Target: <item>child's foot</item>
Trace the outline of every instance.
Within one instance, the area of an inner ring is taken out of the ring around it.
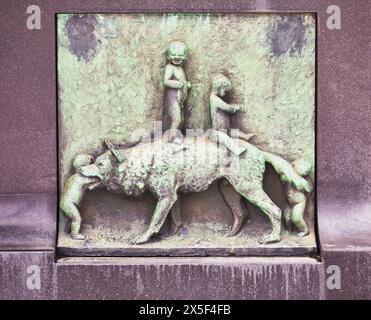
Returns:
[[[299,237],[303,237],[308,235],[309,233],[309,231],[304,231],[297,233],[296,236]]]
[[[234,147],[230,147],[230,149],[234,154],[238,156],[242,154],[242,153],[246,151],[246,148],[245,147],[233,146]]]
[[[256,135],[253,133],[246,134],[242,132],[239,132],[239,137],[237,137],[243,140],[248,141]]]
[[[239,155],[246,151],[246,148],[242,147],[238,147],[237,151],[237,155]]]
[[[71,238],[75,240],[85,240],[86,238],[86,236],[80,233],[76,234],[71,234]]]

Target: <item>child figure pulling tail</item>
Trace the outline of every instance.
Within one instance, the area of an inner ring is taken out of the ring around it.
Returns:
[[[304,215],[306,207],[307,198],[305,194],[301,191],[300,191],[290,184],[287,184],[286,187],[287,200],[288,200],[290,207],[285,210],[284,213],[285,224],[288,229],[290,229],[292,223],[297,230],[298,231],[297,236],[302,237],[309,234],[309,231],[306,223],[304,219]],[[313,183],[309,177],[312,167],[308,160],[301,159],[293,161],[292,165],[294,169],[298,174],[304,178],[312,185]]]
[[[227,94],[232,88],[232,84],[229,78],[221,74],[218,74],[213,77],[211,85],[210,102],[210,110],[212,126],[212,129],[210,137],[214,142],[218,142],[222,144],[234,153],[234,154],[239,155],[247,149],[239,146],[238,142],[232,139],[227,133],[223,132],[230,130],[230,114],[234,114],[240,110],[240,107],[236,104],[229,104],[223,100]],[[248,142],[255,134],[246,134],[242,132],[238,132],[238,137],[233,138],[240,138]]]
[[[170,141],[180,143],[181,139],[177,136],[177,132],[181,127],[183,120],[183,107],[188,95],[188,92],[191,87],[191,83],[187,79],[185,71],[183,67],[186,60],[187,60],[188,50],[187,46],[182,41],[172,41],[167,50],[167,56],[168,64],[166,65],[163,79],[163,83],[165,88],[165,109],[170,119]]]
[[[77,240],[84,240],[85,236],[81,232],[81,226],[82,220],[80,212],[78,207],[84,194],[86,190],[91,190],[101,184],[98,182],[97,178],[91,178],[83,176],[80,172],[80,168],[86,165],[93,163],[93,159],[91,155],[87,154],[79,154],[74,158],[72,163],[76,173],[69,178],[66,183],[62,193],[59,207],[66,217],[68,218],[71,225],[71,238]]]

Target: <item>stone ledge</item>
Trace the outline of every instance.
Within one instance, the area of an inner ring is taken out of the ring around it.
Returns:
[[[318,223],[319,241],[322,253],[334,251],[355,251],[360,252],[362,251],[369,252],[371,248],[371,221],[370,217],[371,207],[371,201],[359,200],[324,199],[318,202],[318,211],[317,209]]]
[[[14,194],[0,195],[0,250],[4,251],[43,250],[54,250],[56,243],[57,209],[57,195],[54,193],[34,193],[32,194]]]
[[[15,252],[0,252],[0,299],[20,299],[24,300],[47,299],[51,299],[55,298],[56,283],[54,281],[54,251]],[[27,281],[34,271],[34,269],[27,269],[32,266],[38,266],[40,273],[40,289],[29,289],[27,285]]]
[[[149,258],[64,258],[57,261],[56,266],[58,289],[58,298],[70,298],[75,299],[90,298],[111,299],[153,299],[320,299],[324,297],[324,291],[322,287],[323,263],[307,257],[243,257],[167,258]]]
[[[26,251],[22,252],[0,252],[0,299],[236,299],[240,300],[251,299],[369,299],[371,295],[371,276],[368,271],[371,260],[370,251],[335,251],[323,253],[323,262],[307,257],[160,257],[156,258],[136,257],[126,258],[122,257],[112,258],[103,257],[65,258],[55,260],[54,251]],[[326,288],[327,275],[326,270],[329,265],[338,265],[341,270],[341,290],[330,290]],[[40,267],[41,276],[41,290],[31,290],[27,288],[27,268],[32,265]]]

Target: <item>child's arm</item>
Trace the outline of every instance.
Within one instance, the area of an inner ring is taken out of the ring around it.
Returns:
[[[176,89],[180,89],[182,88],[184,84],[180,81],[171,79],[173,74],[173,73],[172,69],[170,65],[167,65],[165,68],[164,78],[163,80],[164,86],[169,88]]]
[[[240,110],[240,107],[238,105],[234,104],[229,104],[224,101],[220,98],[216,96],[215,96],[211,99],[213,100],[212,103],[215,104],[215,107],[229,113],[235,113]]]
[[[100,181],[96,182],[88,186],[88,190],[90,191],[102,185],[102,183],[103,182]]]

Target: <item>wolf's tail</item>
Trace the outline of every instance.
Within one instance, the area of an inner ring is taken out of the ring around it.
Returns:
[[[270,163],[274,168],[284,182],[291,184],[297,189],[301,191],[310,192],[311,188],[310,184],[302,177],[297,173],[295,171],[291,165],[286,161],[280,157],[267,152],[263,152],[266,162]]]

